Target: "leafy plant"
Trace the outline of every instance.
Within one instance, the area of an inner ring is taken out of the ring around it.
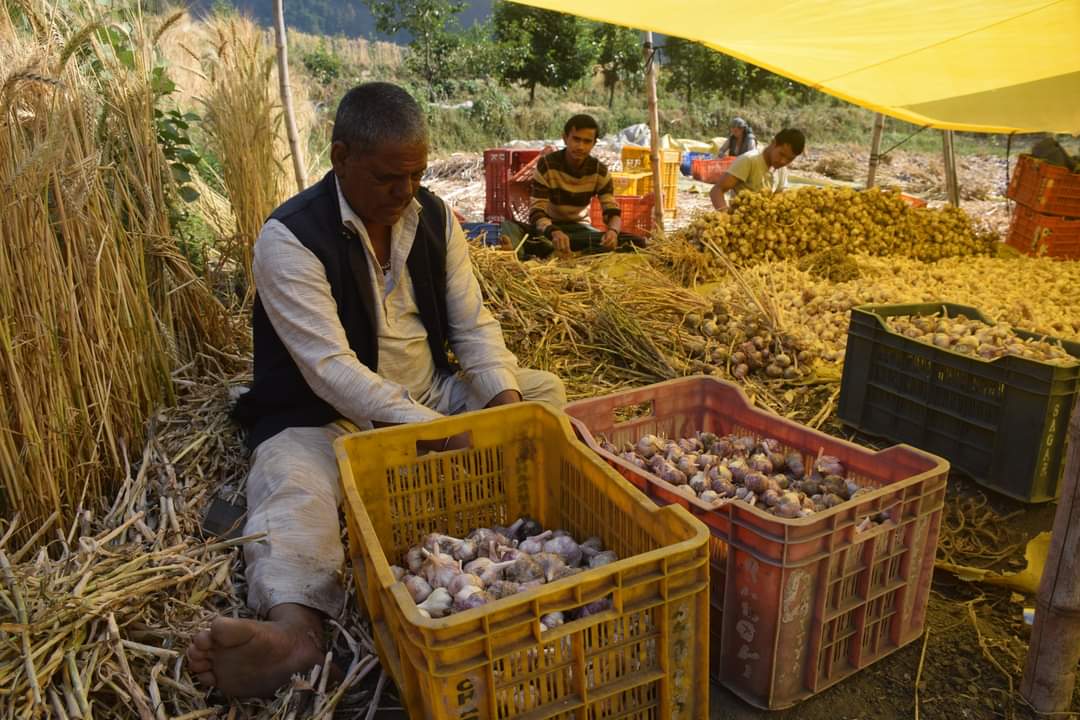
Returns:
[[[315,80],[325,87],[343,75],[344,61],[336,54],[321,43],[315,49],[304,54],[301,59],[304,66]]]
[[[498,2],[494,7],[495,38],[501,45],[500,75],[509,83],[522,83],[530,92],[529,105],[534,104],[537,84],[562,89],[587,76],[598,55],[596,43],[588,23],[574,16],[507,2]]]
[[[376,27],[380,32],[391,35],[406,31],[411,37],[409,46],[412,51],[406,61],[427,83],[429,101],[435,102],[437,90],[443,81],[445,68],[442,60],[452,53],[459,42],[453,31],[457,28],[457,15],[467,6],[463,0],[365,0],[375,20]]]
[[[604,23],[598,23],[593,31],[599,54],[597,61],[600,66],[605,87],[608,91],[608,108],[613,108],[616,85],[620,82],[627,83],[634,81],[640,81],[643,76],[643,59],[641,47],[642,41],[640,33],[630,28]]]

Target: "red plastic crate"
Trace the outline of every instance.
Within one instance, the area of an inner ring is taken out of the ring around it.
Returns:
[[[1007,239],[1007,244],[1029,255],[1044,256],[1061,259],[1080,259],[1080,218],[1069,218],[1039,213],[1020,204],[1015,204]]]
[[[927,200],[904,193],[900,193],[900,198],[913,207],[918,208],[922,208],[927,206]]]
[[[717,183],[723,175],[734,162],[736,159],[735,155],[716,159],[694,159],[691,164],[691,174],[694,179],[705,182],[712,183]]]
[[[631,234],[646,238],[651,234],[654,222],[653,214],[654,202],[654,197],[651,193],[643,196],[615,196],[615,200],[619,205],[621,213],[621,226],[622,232]],[[596,228],[605,228],[602,210],[598,198],[594,195],[590,207],[590,223]]]
[[[662,504],[679,503],[711,528],[711,675],[752,705],[770,709],[786,708],[830,686],[914,640],[922,635],[949,468],[947,461],[902,444],[877,452],[827,435],[751,406],[740,387],[704,375],[670,381],[604,397],[574,402],[566,408],[583,440],[637,487]],[[662,480],[599,448],[595,436],[605,435],[618,446],[649,433],[675,438],[689,436],[698,431],[776,438],[790,450],[801,451],[808,463],[821,452],[838,457],[855,481],[878,488],[864,496],[806,518],[782,519],[738,501],[715,508],[677,492]],[[866,517],[884,513],[888,520],[860,532],[856,528]],[[637,416],[620,421],[628,409]]]
[[[1049,163],[1028,155],[1020,155],[1009,185],[1007,196],[1018,203],[1038,212],[1059,216],[1080,217],[1080,173],[1072,173],[1067,168]]]
[[[536,149],[499,148],[486,150],[484,154],[485,186],[486,191],[485,208],[485,222],[500,222],[511,217],[510,204],[510,184],[513,177],[520,173],[523,167],[540,156],[543,151]]]

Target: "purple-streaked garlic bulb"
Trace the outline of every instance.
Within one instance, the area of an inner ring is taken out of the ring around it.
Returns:
[[[707,453],[703,453],[698,456],[698,468],[701,470],[706,470],[711,467],[717,465],[721,460],[720,456]]]
[[[654,435],[648,434],[641,437],[635,445],[635,451],[644,458],[648,459],[660,451],[663,446],[662,441]]]
[[[758,453],[750,456],[746,464],[754,471],[765,474],[772,474],[774,470],[773,464],[766,454]]]
[[[450,594],[455,596],[463,589],[467,586],[471,585],[482,589],[485,585],[481,578],[474,574],[463,572],[455,577],[446,587]]]
[[[739,483],[744,482],[744,479],[747,473],[751,472],[751,470],[744,459],[736,458],[728,461],[727,467],[732,476],[734,482]]]
[[[583,554],[579,545],[568,534],[563,536],[555,537],[544,543],[543,548],[544,552],[554,553],[560,556],[566,564],[571,567],[575,567],[580,566]]]
[[[496,599],[500,599],[511,596],[523,590],[523,584],[506,580],[498,580],[489,585],[487,589],[490,594]]]
[[[597,553],[588,559],[588,567],[591,569],[615,562],[618,558],[615,552],[611,550],[606,550]]]
[[[430,584],[422,577],[415,575],[407,575],[403,581],[406,588],[410,595],[416,603],[421,603],[431,594],[433,590]]]
[[[588,558],[603,550],[603,545],[602,541],[599,537],[593,536],[588,538],[580,544],[580,547],[584,556]]]
[[[543,631],[550,630],[565,623],[565,618],[563,613],[559,611],[556,611],[551,613],[546,614],[540,618],[541,630]]]
[[[736,493],[736,486],[728,480],[719,479],[721,480],[714,480],[711,484],[711,490],[717,494],[722,498],[734,497]]]
[[[395,581],[401,581],[408,573],[405,568],[395,565],[391,565],[390,569]]]
[[[834,456],[826,455],[821,455],[815,462],[814,469],[825,476],[834,475],[842,476],[845,472],[844,468],[839,459]]]
[[[518,547],[522,552],[532,555],[543,551],[543,547],[548,538],[552,536],[553,532],[548,530],[538,534],[527,538],[520,543]]]
[[[699,497],[701,501],[712,504],[721,502],[721,496],[713,490],[709,489],[702,492]]]
[[[708,432],[703,432],[699,431],[696,435],[697,440],[701,444],[702,448],[705,452],[718,452],[714,447],[719,439],[714,433]]]
[[[422,574],[429,584],[436,588],[445,588],[461,571],[459,562],[454,560],[451,556],[440,552],[437,548],[433,552],[422,548],[425,558]]]
[[[494,600],[491,595],[481,588],[472,585],[464,587],[453,599],[453,607],[456,611],[463,612],[486,604]]]
[[[698,471],[698,455],[691,453],[687,453],[682,456],[675,465],[678,470],[689,477]]]
[[[524,555],[515,560],[512,566],[505,568],[503,572],[505,579],[520,583],[524,583],[545,577],[543,570],[532,556]]]
[[[407,568],[412,574],[417,575],[421,573],[425,558],[421,548],[418,546],[412,548],[406,553],[404,561]]]
[[[785,465],[788,472],[796,478],[801,478],[805,476],[805,466],[801,454],[796,452],[789,452],[785,457]]]
[[[579,619],[600,613],[608,610],[612,608],[612,604],[611,600],[607,598],[602,599],[588,604],[578,610],[577,615]]]
[[[688,482],[689,487],[697,494],[699,495],[707,490],[709,486],[705,473],[699,471],[690,478]]]
[[[647,468],[647,464],[640,456],[633,452],[625,452],[618,454],[621,458],[640,468],[645,469]]]

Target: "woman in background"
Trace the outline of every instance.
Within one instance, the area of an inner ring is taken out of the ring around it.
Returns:
[[[744,119],[737,117],[731,122],[731,135],[719,149],[719,156],[738,156],[756,148],[756,140],[752,130]]]

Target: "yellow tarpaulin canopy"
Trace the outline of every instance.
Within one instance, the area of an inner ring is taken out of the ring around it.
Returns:
[[[924,3],[902,0],[743,0],[739,2],[708,0],[514,0],[529,5],[692,40],[856,104],[919,125],[944,129],[1001,133],[1047,131],[1080,134],[1080,0],[947,0]]]

